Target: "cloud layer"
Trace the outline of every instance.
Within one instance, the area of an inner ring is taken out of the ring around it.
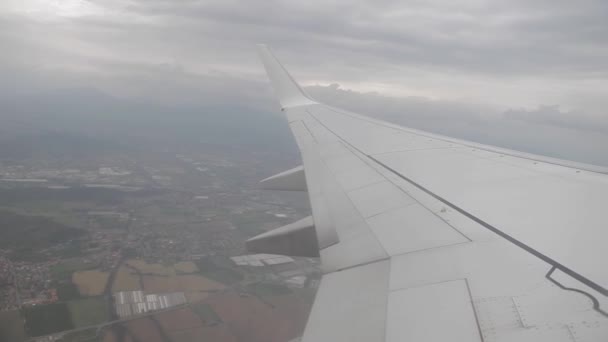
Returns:
[[[0,98],[3,112],[21,108],[19,100],[52,94],[56,97],[69,96],[74,89],[94,89],[125,101],[170,107],[209,108],[219,111],[226,108],[264,112],[277,109],[253,48],[255,43],[268,42],[297,79],[323,100],[357,105],[361,112],[380,113],[391,119],[433,130],[478,140],[490,139],[499,144],[585,161],[604,162],[597,150],[606,149],[608,93],[608,4],[604,1],[490,1],[468,0],[446,1],[289,1],[183,0],[67,0],[55,2],[35,0],[10,0],[0,4],[0,44],[4,53],[0,54]],[[341,84],[341,88],[331,87],[331,83]]]

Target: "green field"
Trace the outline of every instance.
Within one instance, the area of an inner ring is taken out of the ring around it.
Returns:
[[[6,311],[0,312],[0,341],[12,341],[17,342],[25,340],[25,332],[24,327],[23,320],[18,310],[14,310],[12,311]]]
[[[28,335],[33,336],[39,336],[72,329],[74,328],[68,307],[65,303],[53,303],[55,304],[39,305],[24,308],[23,312],[25,319],[25,329]]]
[[[108,305],[103,297],[93,297],[85,299],[77,300],[68,302],[68,306],[73,324],[77,328],[95,325],[105,322],[109,319],[108,314]]]
[[[17,260],[37,260],[44,257],[35,255],[37,251],[71,239],[77,239],[87,233],[83,230],[61,224],[46,217],[38,216],[21,215],[11,211],[0,209],[0,248],[11,250],[10,258]]]
[[[75,272],[80,271],[96,268],[97,266],[96,264],[86,263],[78,259],[74,259],[61,262],[51,267],[51,273],[53,280],[58,282],[71,281],[72,274]]]
[[[69,282],[70,283],[63,283],[57,284],[57,294],[60,301],[67,301],[71,300],[78,299],[81,297],[78,289],[73,283]]]

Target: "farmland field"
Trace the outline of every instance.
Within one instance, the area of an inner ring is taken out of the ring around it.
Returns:
[[[174,265],[174,268],[177,274],[186,274],[195,273],[199,271],[197,266],[193,262],[189,261],[182,261],[184,262],[179,262]]]
[[[143,260],[139,259],[129,259],[126,263],[130,266],[139,270],[142,274],[151,275],[168,276],[172,276],[178,274],[186,274],[197,273],[198,271],[196,264],[190,261],[182,261],[170,266],[157,263],[148,263]]]
[[[130,321],[125,324],[130,334],[134,336],[137,341],[154,342],[163,342],[162,338],[155,323],[149,318],[143,318]]]
[[[150,264],[145,262],[144,260],[138,259],[131,259],[125,263],[134,268],[135,268],[143,274],[157,275],[164,276],[169,276],[174,274],[173,267],[166,266],[158,263],[154,263]]]
[[[293,295],[285,295],[267,298],[263,301],[254,296],[243,297],[238,293],[227,292],[211,296],[206,301],[222,321],[218,326],[229,326],[231,333],[235,335],[238,340],[275,342],[288,341],[295,338],[301,334],[303,329],[303,323],[297,319],[307,314],[307,309],[299,304],[299,299]]]
[[[97,328],[92,328],[90,329],[83,330],[67,333],[56,342],[91,342],[98,341],[97,336]]]
[[[168,333],[172,341],[173,342],[181,342],[204,341],[238,342],[238,341],[234,335],[230,331],[228,327],[224,325],[219,326],[211,327],[197,327],[197,328],[179,331],[173,331]]]
[[[202,275],[226,285],[230,285],[243,280],[243,276],[238,272],[230,268],[220,266],[215,264],[212,260],[202,259],[196,261],[196,266],[200,271]]]
[[[25,328],[29,336],[39,336],[61,331],[73,329],[73,325],[68,307],[65,303],[53,303],[55,304],[41,305],[27,307],[23,310],[26,321]]]
[[[212,325],[221,322],[221,319],[209,304],[200,303],[191,306],[192,311],[196,313],[203,321],[204,325]]]
[[[189,303],[194,303],[202,301],[206,299],[209,295],[209,293],[204,291],[196,291],[194,292],[185,292],[185,294],[186,298]]]
[[[71,280],[74,272],[86,270],[91,269],[96,267],[97,265],[86,263],[80,260],[77,259],[67,260],[52,266],[51,271],[54,280],[59,281]]]
[[[62,282],[57,284],[56,288],[57,290],[57,294],[60,301],[67,301],[77,299],[81,297],[81,295],[78,289],[73,283]]]
[[[112,329],[106,329],[103,335],[102,342],[118,342],[116,337]]]
[[[190,329],[201,326],[202,324],[200,317],[189,308],[184,308],[160,313],[155,316],[165,331],[184,330]]]
[[[25,339],[25,333],[24,329],[23,320],[18,310],[11,311],[6,311],[0,312],[0,341],[21,341]]]
[[[199,275],[182,275],[170,277],[153,276],[149,276],[143,276],[144,290],[148,292],[169,292],[173,291],[194,292],[219,290],[225,288],[222,284]]]
[[[107,302],[101,297],[93,297],[91,298],[82,299],[68,302],[68,307],[71,314],[73,324],[77,328],[99,324],[108,321],[107,311],[108,313]]]
[[[138,275],[131,270],[125,266],[121,266],[117,272],[116,277],[112,286],[112,292],[140,290],[139,278]]]
[[[72,282],[77,286],[79,291],[81,295],[86,296],[95,296],[103,294],[104,289],[109,276],[108,272],[103,272],[96,270],[89,270],[85,271],[81,271],[73,273],[72,278]]]

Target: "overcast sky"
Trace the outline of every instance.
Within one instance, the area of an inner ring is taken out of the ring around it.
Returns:
[[[320,99],[411,125],[452,135],[550,155],[608,165],[608,1],[525,0],[493,1],[470,0],[430,1],[334,1],[138,0],[1,0],[0,5],[0,84],[1,98],[33,98],[50,92],[74,101],[74,89],[96,90],[122,99],[173,106],[237,107],[269,112],[277,108],[254,49],[255,43],[268,43],[296,78]]]

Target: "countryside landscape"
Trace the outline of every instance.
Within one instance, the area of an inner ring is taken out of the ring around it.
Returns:
[[[101,342],[174,341],[288,341],[300,335],[306,322],[320,276],[317,259],[248,254],[244,247],[245,239],[309,215],[308,201],[304,193],[272,192],[259,190],[258,181],[270,175],[298,164],[298,157],[291,142],[274,149],[264,148],[268,133],[283,136],[281,123],[266,130],[263,137],[240,136],[249,143],[237,144],[204,128],[180,134],[166,129],[162,120],[135,134],[139,122],[124,123],[110,120],[94,130],[87,125],[75,125],[69,130],[60,130],[33,120],[24,123],[21,116],[3,126],[0,151],[0,341],[97,341]]]

